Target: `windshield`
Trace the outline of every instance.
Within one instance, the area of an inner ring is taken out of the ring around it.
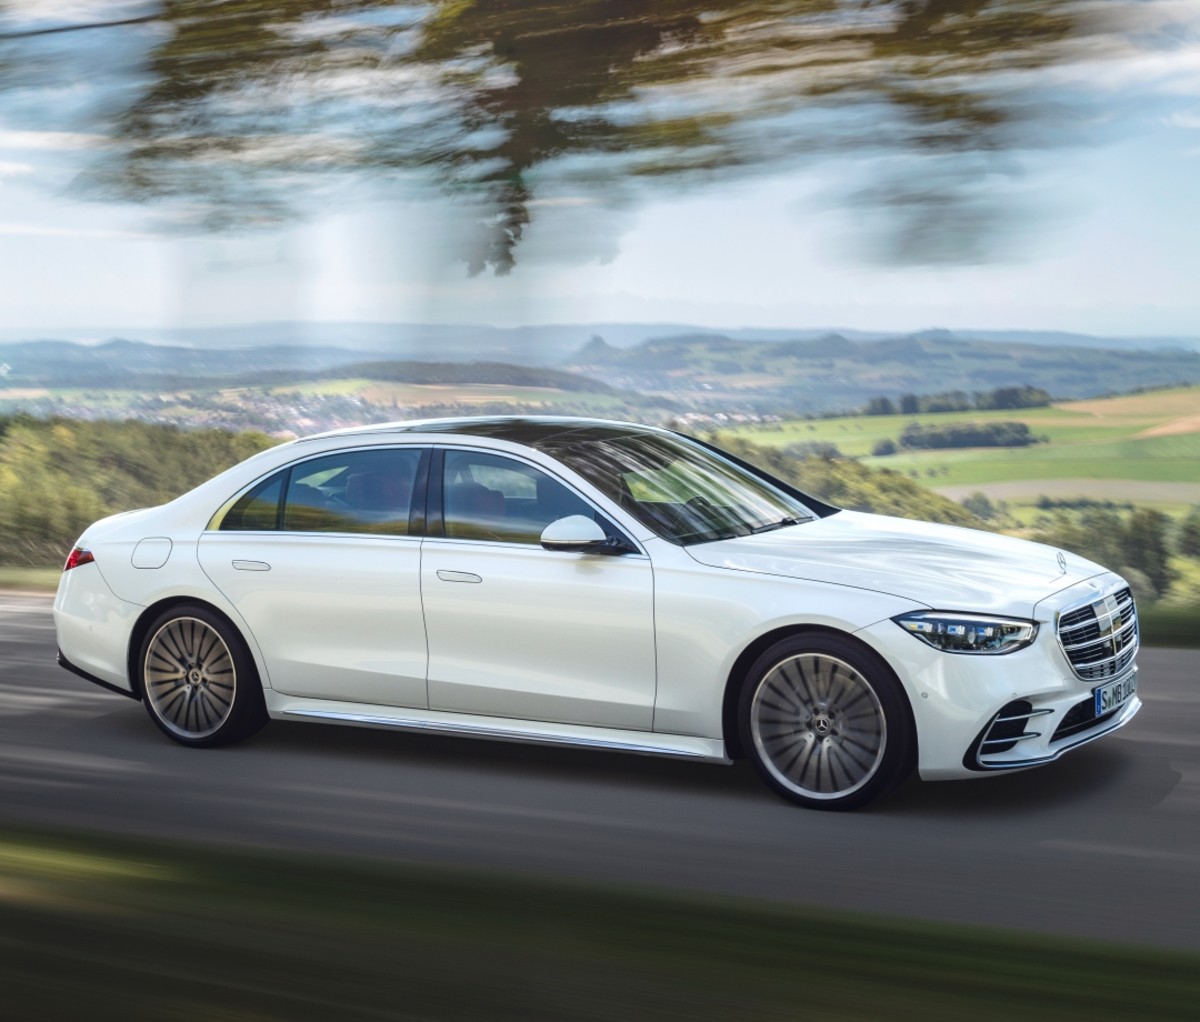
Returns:
[[[682,545],[739,537],[795,524],[815,517],[803,503],[714,453],[683,438],[651,433],[629,433],[598,438],[583,436],[573,440],[569,434],[540,445],[603,492],[659,536]]]

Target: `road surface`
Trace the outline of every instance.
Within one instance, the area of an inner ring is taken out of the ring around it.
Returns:
[[[454,865],[725,894],[915,918],[946,920],[1200,950],[1200,652],[1147,649],[1140,656],[1143,711],[1124,731],[1036,771],[964,782],[906,785],[865,812],[832,815],[793,808],[768,792],[744,763],[734,767],[277,721],[246,744],[200,752],[173,745],[152,726],[141,705],[96,687],[55,666],[51,600],[46,596],[0,592],[0,821],[8,826],[49,825],[237,845]]]

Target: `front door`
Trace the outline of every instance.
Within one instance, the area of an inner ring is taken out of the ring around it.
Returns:
[[[652,729],[656,678],[653,621],[653,575],[649,560],[642,554],[615,556],[546,551],[538,539],[546,523],[583,512],[610,529],[614,527],[572,490],[539,468],[514,458],[483,451],[445,449],[441,477],[443,535],[428,535],[423,552],[422,585],[429,650],[430,708],[513,718],[639,730]]]

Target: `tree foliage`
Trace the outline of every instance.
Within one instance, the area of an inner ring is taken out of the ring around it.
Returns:
[[[1138,508],[1126,516],[1110,509],[1091,509],[1078,514],[1059,512],[1041,520],[1033,538],[1039,542],[1069,550],[1126,576],[1133,585],[1137,597],[1154,600],[1165,594],[1178,574],[1170,562],[1169,541],[1170,519],[1162,512],[1149,508]]]
[[[989,391],[978,391],[970,394],[961,390],[948,391],[923,395],[908,393],[901,395],[897,400],[898,409],[901,414],[941,413],[974,410],[1000,410],[1045,407],[1051,403],[1052,397],[1045,389],[1026,385],[999,387]],[[882,406],[876,403],[882,401],[890,403],[886,398],[881,399],[875,398],[865,409],[864,414],[891,414],[875,410]]]
[[[1010,447],[1025,446],[1038,442],[1039,438],[1031,432],[1026,423],[1014,421],[996,422],[966,422],[930,425],[913,422],[905,426],[899,437],[899,444],[902,448],[916,450],[985,447]]]
[[[539,201],[565,186],[603,204],[627,199],[632,181],[717,179],[832,154],[889,155],[877,180],[855,193],[855,201],[894,214],[897,259],[953,262],[977,252],[979,239],[999,224],[980,185],[987,175],[1008,172],[1005,152],[1038,142],[1023,76],[1075,57],[1079,38],[1092,30],[1088,4],[1071,0],[740,0],[160,0],[151,6],[156,24],[106,28],[151,39],[142,72],[115,87],[109,163],[99,178],[118,194],[139,199],[184,198],[214,226],[269,221],[288,216],[300,182],[346,170],[382,176],[427,172],[476,212],[479,229],[466,256],[470,270],[508,273]]]
[[[133,422],[85,422],[65,419],[39,420],[18,416],[0,419],[0,563],[42,565],[60,563],[84,528],[96,519],[115,513],[164,503],[214,475],[275,442],[263,434],[214,430],[181,431],[173,427]]]

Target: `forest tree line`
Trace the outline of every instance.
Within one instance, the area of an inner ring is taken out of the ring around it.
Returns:
[[[42,566],[60,564],[87,524],[110,514],[163,504],[234,464],[276,443],[262,433],[209,429],[186,431],[173,426],[130,421],[84,421],[68,419],[38,419],[22,415],[0,418],[0,564]]]
[[[162,504],[277,441],[263,433],[214,429],[188,430],[136,421],[83,421],[68,419],[37,419],[24,415],[0,418],[0,565],[58,566],[88,524],[107,515]],[[961,504],[925,489],[902,473],[868,467],[852,459],[809,454],[805,458],[721,434],[714,439],[736,456],[758,465],[813,496],[843,508],[981,529],[1008,527],[1002,510],[979,494]],[[1200,558],[1200,507],[1177,524],[1157,509],[1089,507],[1077,512],[1060,508],[1042,521],[1031,538],[1080,554],[1126,575],[1141,599],[1165,596],[1179,577],[1178,558]]]

